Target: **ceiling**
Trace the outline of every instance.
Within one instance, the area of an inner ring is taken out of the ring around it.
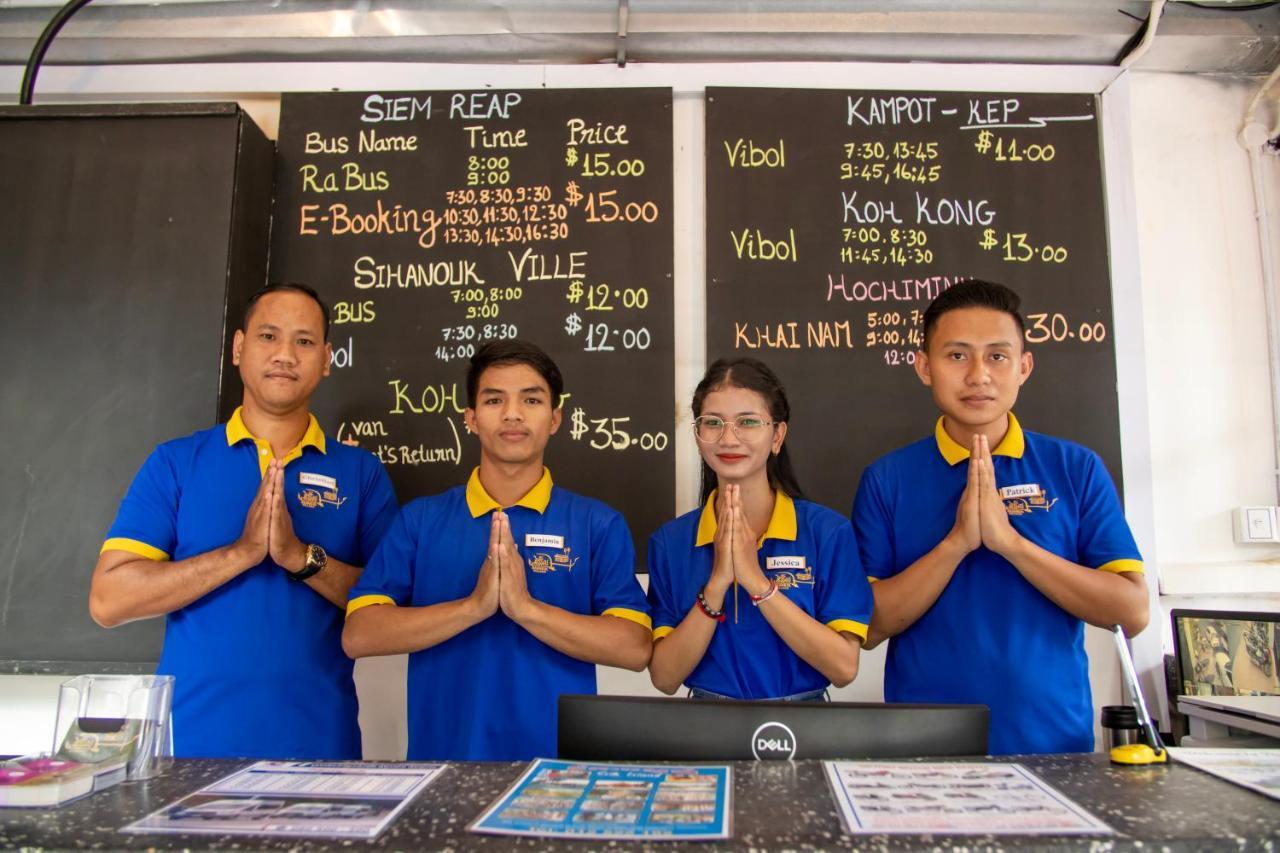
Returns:
[[[1152,6],[1146,2],[1087,0],[853,0],[818,2],[775,0],[666,0],[497,0],[493,2],[386,0],[171,0],[167,2],[97,0],[72,18],[47,53],[44,65],[280,61],[399,61],[461,63],[602,63],[618,61],[655,63],[813,61],[1015,63],[1112,65],[1131,48]],[[1259,75],[1280,64],[1280,4],[1216,3],[1169,2],[1154,41],[1137,67],[1148,70]],[[36,39],[61,3],[53,0],[0,0],[0,64],[24,65]]]

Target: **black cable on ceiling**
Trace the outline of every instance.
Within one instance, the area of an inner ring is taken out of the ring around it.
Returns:
[[[35,80],[41,63],[53,39],[73,15],[93,0],[70,0],[51,19],[36,41],[25,68],[20,90],[19,104],[24,105],[31,104]]]

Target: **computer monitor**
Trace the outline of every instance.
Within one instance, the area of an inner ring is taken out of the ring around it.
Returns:
[[[699,761],[790,759],[884,758],[985,755],[988,747],[989,708],[981,705],[951,705],[709,700],[607,696],[562,695],[559,700],[558,757],[575,760],[654,760]]]
[[[1177,691],[1179,695],[1200,696],[1280,695],[1280,632],[1277,628],[1280,613],[1179,609],[1173,609],[1171,613],[1177,671]]]

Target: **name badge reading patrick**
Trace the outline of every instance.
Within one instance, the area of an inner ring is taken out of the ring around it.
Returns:
[[[337,491],[337,483],[335,478],[328,476],[319,474],[304,472],[299,472],[299,484],[305,485],[315,486],[333,491]]]
[[[557,535],[527,533],[525,537],[525,547],[531,547],[554,548],[559,549],[564,547],[564,537]]]
[[[1007,486],[999,489],[999,494],[1002,499],[1020,498],[1033,496],[1041,494],[1041,487],[1037,484],[1020,484],[1022,485]]]
[[[803,570],[806,566],[806,561],[804,555],[798,556],[780,556],[768,557],[766,560],[766,570]]]

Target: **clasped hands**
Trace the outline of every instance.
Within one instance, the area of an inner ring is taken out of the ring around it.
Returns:
[[[488,555],[481,567],[475,588],[470,597],[481,619],[487,618],[500,610],[517,623],[535,601],[529,593],[523,559],[513,540],[509,517],[500,510],[495,510],[492,516]]]
[[[296,536],[289,511],[285,501],[284,464],[272,458],[253,501],[248,510],[242,534],[233,547],[238,549],[250,566],[259,564],[268,556],[283,569],[293,572],[302,571],[306,561],[306,547]]]
[[[979,433],[973,437],[966,487],[960,498],[955,523],[946,540],[966,555],[981,546],[1005,557],[1023,541],[1021,535],[1011,526],[1007,511],[997,489],[992,458],[987,437]]]
[[[704,589],[704,595],[709,607],[720,611],[729,586],[736,582],[750,594],[759,597],[768,591],[771,583],[760,567],[758,559],[758,536],[747,520],[741,501],[741,487],[737,485],[726,485],[720,494],[714,548],[714,561],[710,577]]]

